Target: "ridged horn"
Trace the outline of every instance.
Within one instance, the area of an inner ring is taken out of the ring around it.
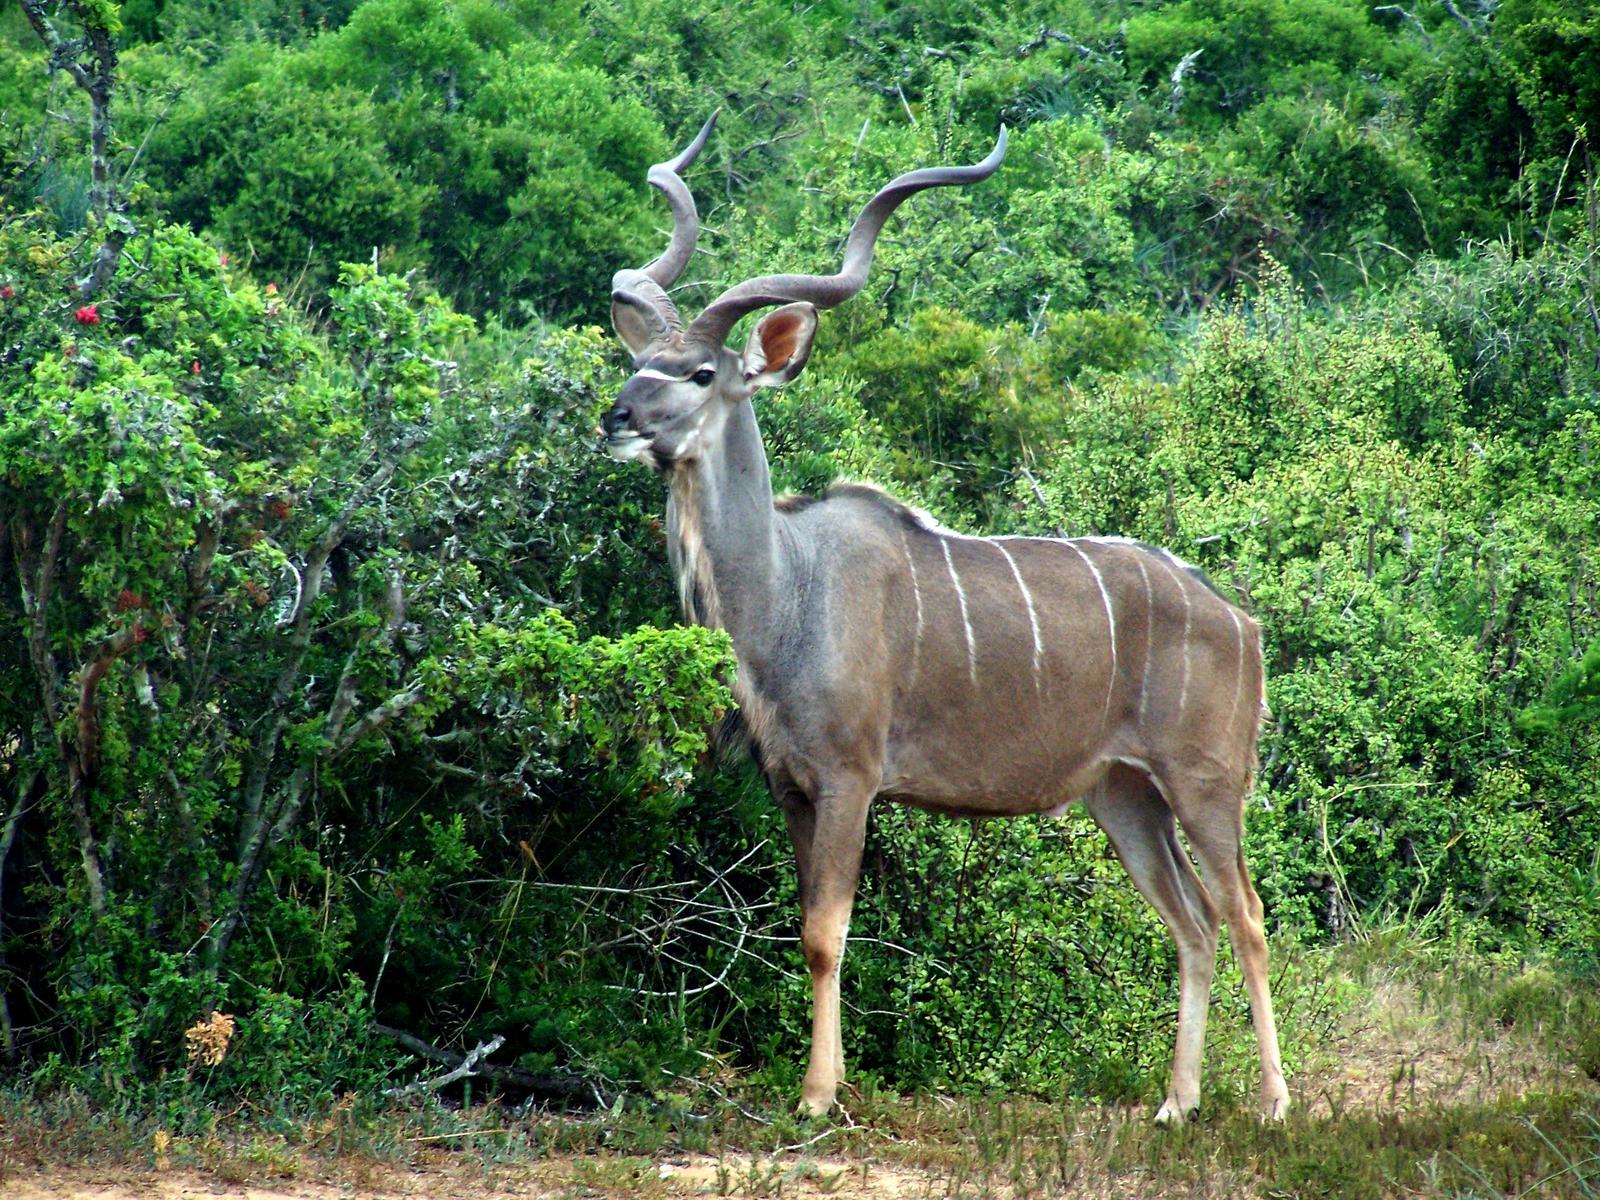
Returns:
[[[916,192],[935,187],[977,184],[994,173],[1003,161],[1008,143],[1008,129],[1001,125],[994,147],[986,158],[973,166],[924,168],[901,175],[882,188],[866,205],[850,231],[839,273],[829,276],[782,274],[756,277],[728,289],[696,317],[687,331],[693,339],[721,345],[734,324],[743,316],[762,307],[806,300],[821,309],[835,306],[855,295],[865,283],[874,252],[875,242],[888,218],[898,206]]]
[[[647,304],[656,309],[671,331],[682,331],[682,320],[666,289],[681,275],[693,255],[699,231],[698,215],[693,197],[680,173],[696,160],[711,133],[719,110],[712,113],[693,140],[674,158],[651,166],[647,174],[647,181],[665,194],[674,218],[674,228],[667,249],[657,258],[642,268],[620,270],[614,274],[612,285],[613,301]]]

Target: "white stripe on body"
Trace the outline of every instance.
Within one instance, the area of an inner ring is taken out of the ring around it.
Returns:
[[[1117,666],[1116,624],[1110,596],[1099,570],[1087,554],[1073,540],[1063,540],[1063,544],[1069,546],[1081,558],[1092,574],[1099,589],[1107,617],[1110,648],[1110,667],[1107,692],[1103,710],[1102,728],[1109,722],[1109,713],[1116,682]]]
[[[1232,605],[1228,605],[1227,609],[1235,627],[1237,639],[1236,694],[1228,725],[1228,732],[1232,733],[1236,723],[1244,692],[1244,668],[1245,660],[1244,631],[1237,612]]]
[[[1190,642],[1192,615],[1192,604],[1181,567],[1175,568],[1172,564],[1182,562],[1168,552],[1162,551],[1164,558],[1162,562],[1163,567],[1174,580],[1183,599],[1185,607],[1182,643],[1182,679],[1176,717],[1181,718],[1185,706],[1191,671],[1191,647]]]
[[[1040,690],[1041,684],[1042,650],[1042,639],[1034,601],[1015,560],[1002,542],[994,540],[993,544],[1005,558],[1017,583],[1025,603],[1030,623],[1033,642],[1033,680],[1036,692]]]
[[[1139,702],[1139,719],[1142,724],[1146,717],[1149,675],[1151,664],[1151,645],[1153,640],[1154,626],[1153,594],[1142,552],[1134,556],[1141,575],[1147,607],[1146,639],[1143,668],[1141,676]]]
[[[969,617],[966,596],[950,552],[950,543],[948,538],[941,537],[941,544],[950,577],[957,593],[966,640],[969,664],[969,676],[975,687],[977,683],[975,644]]]
[[[916,623],[911,675],[913,686],[919,677],[920,671],[920,652],[924,626],[924,612],[917,572],[905,532],[902,530],[900,535],[911,579],[915,604]]]

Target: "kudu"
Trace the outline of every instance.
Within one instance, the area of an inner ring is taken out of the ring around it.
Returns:
[[[1221,920],[1225,917],[1249,994],[1260,1056],[1262,1115],[1281,1118],[1288,1106],[1271,1003],[1261,906],[1241,852],[1242,818],[1265,700],[1259,627],[1173,554],[1126,540],[960,536],[872,487],[836,485],[821,499],[775,499],[751,396],[794,379],[808,361],[820,309],[840,304],[862,289],[880,229],[899,203],[923,188],[977,183],[996,171],[1005,153],[1006,130],[981,164],[916,170],[891,181],[866,206],[851,229],[838,275],[763,275],[728,289],[686,326],[667,291],[695,251],[697,210],[680,173],[698,156],[716,115],[683,152],[647,173],[669,201],[676,221],[667,252],[644,268],[614,275],[612,318],[636,368],[602,421],[603,446],[618,460],[641,459],[668,479],[668,549],[687,619],[728,631],[738,661],[733,694],[795,844],[803,916],[802,945],[813,983],[813,1040],[800,1108],[816,1115],[830,1109],[843,1074],[839,1002],[840,964],[861,861],[869,803],[876,797],[972,818],[1060,812],[1080,798],[1176,941],[1181,995],[1171,1086],[1156,1119],[1180,1123],[1198,1107],[1200,1060]],[[738,318],[772,305],[739,353],[723,343]],[[1179,841],[1174,820],[1184,830],[1201,874]]]

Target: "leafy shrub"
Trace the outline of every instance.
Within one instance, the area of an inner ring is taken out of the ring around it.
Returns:
[[[1140,14],[1127,22],[1126,63],[1147,87],[1167,93],[1171,74],[1185,54],[1200,51],[1181,92],[1181,114],[1199,128],[1214,127],[1228,116],[1237,116],[1267,97],[1282,96],[1341,99],[1346,93],[1361,96],[1371,90],[1370,77],[1403,64],[1409,52],[1404,43],[1384,37],[1367,8],[1344,0],[1292,5],[1276,0],[1224,3],[1219,0],[1187,0]]]
[[[424,261],[461,306],[564,318],[595,309],[615,262],[651,257],[641,248],[651,237],[641,180],[647,164],[664,155],[660,133],[640,104],[613,96],[603,76],[566,64],[496,9],[409,0],[380,0],[363,6],[348,25],[300,50],[254,48],[232,55],[163,109],[139,114],[150,123],[145,163],[175,218],[212,233],[237,254],[250,253],[260,276],[326,287],[332,262],[386,257],[400,270]],[[164,63],[173,79],[188,69],[181,58]]]
[[[1394,307],[1395,316],[1436,333],[1464,381],[1463,420],[1482,429],[1533,436],[1555,427],[1600,386],[1600,329],[1586,313],[1596,294],[1596,282],[1573,254],[1553,253],[1520,256],[1503,244],[1470,245],[1454,260],[1425,258],[1400,289]]]
[[[317,332],[277,294],[231,275],[214,248],[181,229],[164,228],[129,244],[146,269],[75,311],[59,283],[80,264],[37,215],[5,221],[6,261],[28,264],[0,313],[0,335],[20,381],[0,416],[0,519],[8,531],[9,618],[24,632],[3,661],[12,747],[4,759],[11,865],[33,879],[24,895],[6,894],[7,1001],[28,1013],[30,1055],[61,1054],[105,1080],[150,1078],[183,1062],[182,1030],[209,1010],[238,1016],[239,1052],[205,1086],[296,1090],[377,1064],[368,1022],[385,1011],[384,968],[352,983],[349,964],[367,962],[368,904],[383,905],[393,877],[429,895],[481,867],[455,806],[468,802],[498,821],[512,802],[548,827],[587,789],[659,788],[638,816],[651,841],[682,803],[682,789],[728,699],[726,639],[702,630],[638,630],[622,638],[584,637],[570,621],[517,595],[480,592],[505,524],[474,528],[474,513],[505,508],[512,472],[461,473],[455,462],[485,414],[460,391],[445,353],[469,327],[440,301],[370,267],[350,267],[332,296],[332,326]],[[516,505],[525,518],[540,511],[537,493]],[[530,830],[519,841],[538,855],[544,839]],[[537,393],[520,415],[543,420]],[[516,448],[493,444],[502,466]]]
[[[884,427],[895,430],[901,441],[895,456],[896,474],[927,486],[928,479],[938,478],[952,501],[980,510],[985,496],[1004,486],[1016,465],[1028,463],[1052,436],[1057,404],[1055,389],[1042,370],[1040,347],[1012,326],[993,331],[945,310],[925,309],[914,315],[905,330],[887,329],[850,350],[839,365],[862,379],[863,405]]]

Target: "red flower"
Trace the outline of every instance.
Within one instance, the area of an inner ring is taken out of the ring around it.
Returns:
[[[221,266],[226,267],[229,261],[229,256],[225,253],[219,253],[219,262]]]
[[[136,624],[133,630],[133,640],[135,644],[141,644],[148,640],[150,633],[142,624]]]
[[[146,606],[146,599],[139,593],[126,588],[118,593],[116,600],[116,606],[119,611],[126,611],[137,608],[142,608]]]
[[[290,516],[291,508],[290,504],[282,500],[274,500],[267,505],[267,511],[274,518],[281,521]]]
[[[0,287],[0,299],[9,300],[13,298],[15,294],[14,288],[8,284]]]
[[[271,296],[276,296],[279,289],[275,283],[269,282],[264,289],[266,295]]]
[[[99,324],[101,319],[95,304],[89,304],[78,308],[74,314],[74,318],[78,323],[91,326]]]
[[[191,365],[191,373],[195,376],[199,376],[201,372],[201,366],[199,360],[194,360]]]

